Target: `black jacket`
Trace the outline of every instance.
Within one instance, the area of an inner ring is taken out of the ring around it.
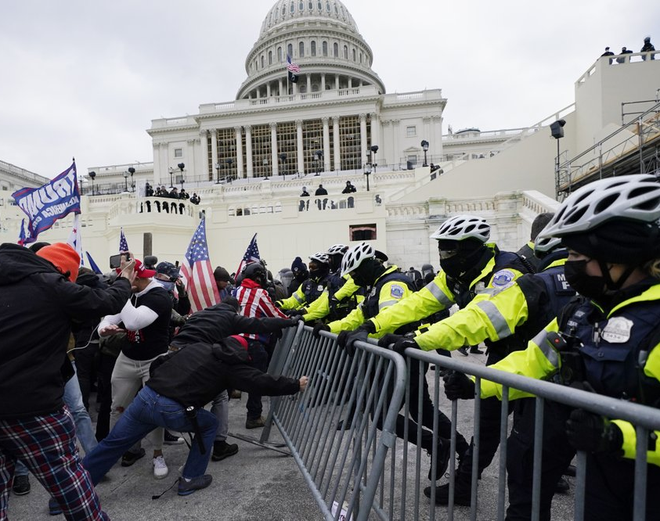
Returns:
[[[63,406],[63,396],[64,380],[60,370],[64,362],[73,319],[85,320],[119,312],[132,293],[127,279],[120,278],[107,290],[90,288],[69,282],[51,263],[23,247],[9,243],[0,245],[0,350],[0,419],[24,418],[53,413]]]
[[[214,344],[196,343],[157,359],[150,365],[150,378],[146,384],[156,392],[186,406],[203,407],[226,389],[231,388],[263,395],[275,396],[293,394],[299,391],[299,380],[285,377],[274,377],[248,365],[248,351],[243,349],[235,349],[222,342]]]
[[[228,336],[241,333],[269,333],[278,331],[293,324],[291,320],[279,318],[249,318],[238,314],[232,306],[228,304],[221,303],[192,314],[176,336],[172,340],[171,345],[180,348],[187,345],[200,342],[210,344],[216,343]]]

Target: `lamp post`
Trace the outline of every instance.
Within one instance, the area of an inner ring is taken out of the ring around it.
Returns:
[[[427,159],[427,154],[429,147],[429,142],[425,140],[421,140],[421,146],[424,153],[424,160],[423,167],[427,167],[428,166]]]
[[[281,153],[280,155],[279,153],[279,158],[282,164],[282,175],[285,176],[286,176],[286,166],[287,154],[285,153]]]
[[[131,180],[131,184],[132,192],[135,192],[135,185],[134,180],[135,168],[133,167],[129,167],[128,170],[129,174],[130,172]]]
[[[314,175],[318,176],[320,175],[321,161],[323,157],[323,151],[321,150],[317,150],[314,154],[314,160],[316,168],[316,174]]]
[[[366,176],[367,186],[367,191],[370,191],[369,178],[372,172],[372,163],[369,162],[365,164],[364,169],[364,175]]]
[[[170,183],[170,188],[173,188],[173,168],[171,167],[169,167]]]
[[[370,150],[373,154],[373,158],[372,165],[374,173],[375,173],[377,165],[376,160],[376,154],[379,149],[379,146],[377,145],[372,145],[370,148]]]
[[[563,128],[566,123],[565,119],[560,119],[550,124],[551,135],[556,139],[557,147],[557,153],[555,169],[556,187],[559,188],[560,184],[559,174],[560,160],[560,144],[559,140],[564,137],[564,132]],[[571,192],[570,179],[569,180],[569,193]]]
[[[233,160],[232,158],[228,158],[226,161],[228,170],[228,178],[230,183],[231,183],[233,179],[232,166]]]
[[[124,192],[128,192],[128,187],[127,180],[129,175],[128,171],[124,171],[123,175],[125,182]]]
[[[184,179],[183,174],[185,166],[186,165],[182,162],[177,165],[181,172],[180,183],[181,181],[181,189],[183,190]]]
[[[96,172],[94,171],[90,171],[89,174],[88,174],[91,179],[92,185],[92,195],[95,195],[94,182],[96,176]]]
[[[221,163],[218,161],[215,165],[216,170],[217,174],[216,184],[220,184],[220,175]]]

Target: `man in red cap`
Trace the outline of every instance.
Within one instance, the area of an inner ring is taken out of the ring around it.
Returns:
[[[58,243],[42,248],[37,254],[21,246],[10,244],[0,244],[0,307],[2,314],[0,325],[0,408],[0,519],[6,519],[8,489],[16,460],[22,460],[62,508],[67,519],[84,520],[109,519],[103,511],[88,475],[82,467],[76,446],[75,429],[71,414],[63,402],[64,383],[74,372],[64,372],[68,344],[72,319],[85,320],[120,310],[129,297],[134,264],[124,262],[119,278],[109,289],[96,289],[75,284],[80,259],[74,249],[65,244]]]
[[[156,272],[145,268],[141,261],[135,259],[135,278],[132,288],[134,295],[124,306],[120,313],[104,317],[99,326],[99,335],[103,337],[120,333],[126,333],[127,341],[117,359],[113,371],[111,381],[112,392],[111,429],[115,425],[136,394],[149,378],[149,367],[156,358],[167,352],[169,344],[169,327],[172,304],[167,290],[153,278]],[[152,464],[155,479],[165,478],[169,471],[164,459],[162,451],[164,433],[162,428],[158,428],[149,435],[154,448]],[[145,450],[138,444],[122,456],[122,466],[129,467],[145,455]]]

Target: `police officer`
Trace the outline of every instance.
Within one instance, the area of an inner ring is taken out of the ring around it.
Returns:
[[[477,326],[472,322],[472,310],[477,309],[493,294],[510,286],[527,271],[520,259],[515,253],[501,252],[495,244],[487,242],[490,236],[490,226],[483,218],[469,215],[459,215],[446,220],[431,237],[438,241],[441,270],[432,281],[419,291],[396,305],[384,310],[363,325],[363,329],[376,335],[383,331],[389,331],[457,304],[461,308],[467,308],[458,320],[461,328],[467,331]],[[499,444],[500,417],[501,405],[498,400],[483,400],[481,409],[480,436],[481,444],[479,460],[480,472],[490,464]],[[444,320],[431,326],[428,331],[415,337],[400,339],[397,343],[397,349],[401,352],[408,347],[427,349],[443,346],[435,335]],[[487,340],[488,352],[487,365],[497,362],[510,352],[524,347],[524,343],[514,336],[501,339]],[[461,465],[472,466],[472,448],[461,457]],[[493,323],[498,323],[505,322],[503,317],[492,317]],[[462,346],[455,344],[454,349]]]
[[[492,367],[540,379],[554,378],[572,354],[582,362],[582,385],[600,394],[655,407],[660,406],[660,350],[657,346],[660,342],[660,186],[653,175],[633,175],[596,181],[578,190],[566,199],[540,237],[559,237],[570,253],[565,267],[566,280],[582,297],[569,305],[531,341],[525,351],[511,354]],[[566,425],[566,438],[575,449],[587,452],[585,503],[585,520],[606,520],[632,519],[632,502],[635,478],[636,435],[634,427],[626,421],[606,418],[578,408],[572,411]],[[646,519],[660,519],[660,504],[651,492],[660,490],[660,445],[656,443],[658,431],[649,434],[648,447]],[[465,397],[474,390],[474,381],[466,378],[456,380],[450,389],[454,396]],[[482,380],[481,397],[501,396],[501,385]],[[558,350],[548,338],[557,332],[566,343],[565,350]],[[525,394],[510,389],[510,400]]]
[[[565,248],[561,248],[559,239],[536,240],[535,255],[539,258],[538,273],[525,275],[517,279],[514,284],[474,306],[470,305],[438,324],[432,332],[435,343],[429,348],[452,349],[462,345],[479,343],[485,340],[496,341],[515,335],[522,342],[526,342],[545,326],[576,293],[567,283],[564,274],[564,266],[568,253]],[[507,461],[510,508],[507,513],[507,519],[529,519],[531,510],[532,461],[533,448],[534,400],[520,400],[514,412],[514,427],[508,443]],[[552,453],[552,460],[542,466],[543,472],[555,478],[547,478],[542,494],[542,510],[546,509],[549,516],[550,503],[562,473],[570,462],[574,453],[564,444]],[[455,503],[461,505],[470,505],[471,495],[471,463],[466,465],[467,458],[458,468],[454,499]],[[562,405],[546,403],[544,440],[556,438],[555,426],[566,421]],[[436,490],[436,503],[448,504],[449,486],[444,485]],[[450,387],[458,375],[445,377],[446,385]],[[565,491],[568,484],[563,480],[561,490]],[[425,493],[430,498],[431,488],[426,488]]]
[[[306,306],[310,305],[320,297],[327,285],[330,272],[330,260],[328,256],[325,252],[319,252],[309,257],[309,276],[290,297],[276,302],[280,309],[296,313],[289,313],[292,314],[303,315],[306,311]]]
[[[362,298],[364,293],[354,282],[348,274],[341,276],[341,263],[349,247],[343,244],[334,244],[328,249],[327,254],[330,260],[330,274],[325,292],[307,308],[307,313],[302,317],[305,322],[319,321],[315,327],[315,336],[317,336],[320,329],[327,330],[323,324],[337,320],[342,319],[354,309]]]

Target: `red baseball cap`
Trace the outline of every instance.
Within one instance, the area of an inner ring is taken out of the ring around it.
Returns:
[[[143,264],[139,259],[135,258],[135,268],[136,278],[152,278],[156,275],[157,271],[150,269],[146,269]],[[121,273],[121,268],[116,268],[116,273]]]

